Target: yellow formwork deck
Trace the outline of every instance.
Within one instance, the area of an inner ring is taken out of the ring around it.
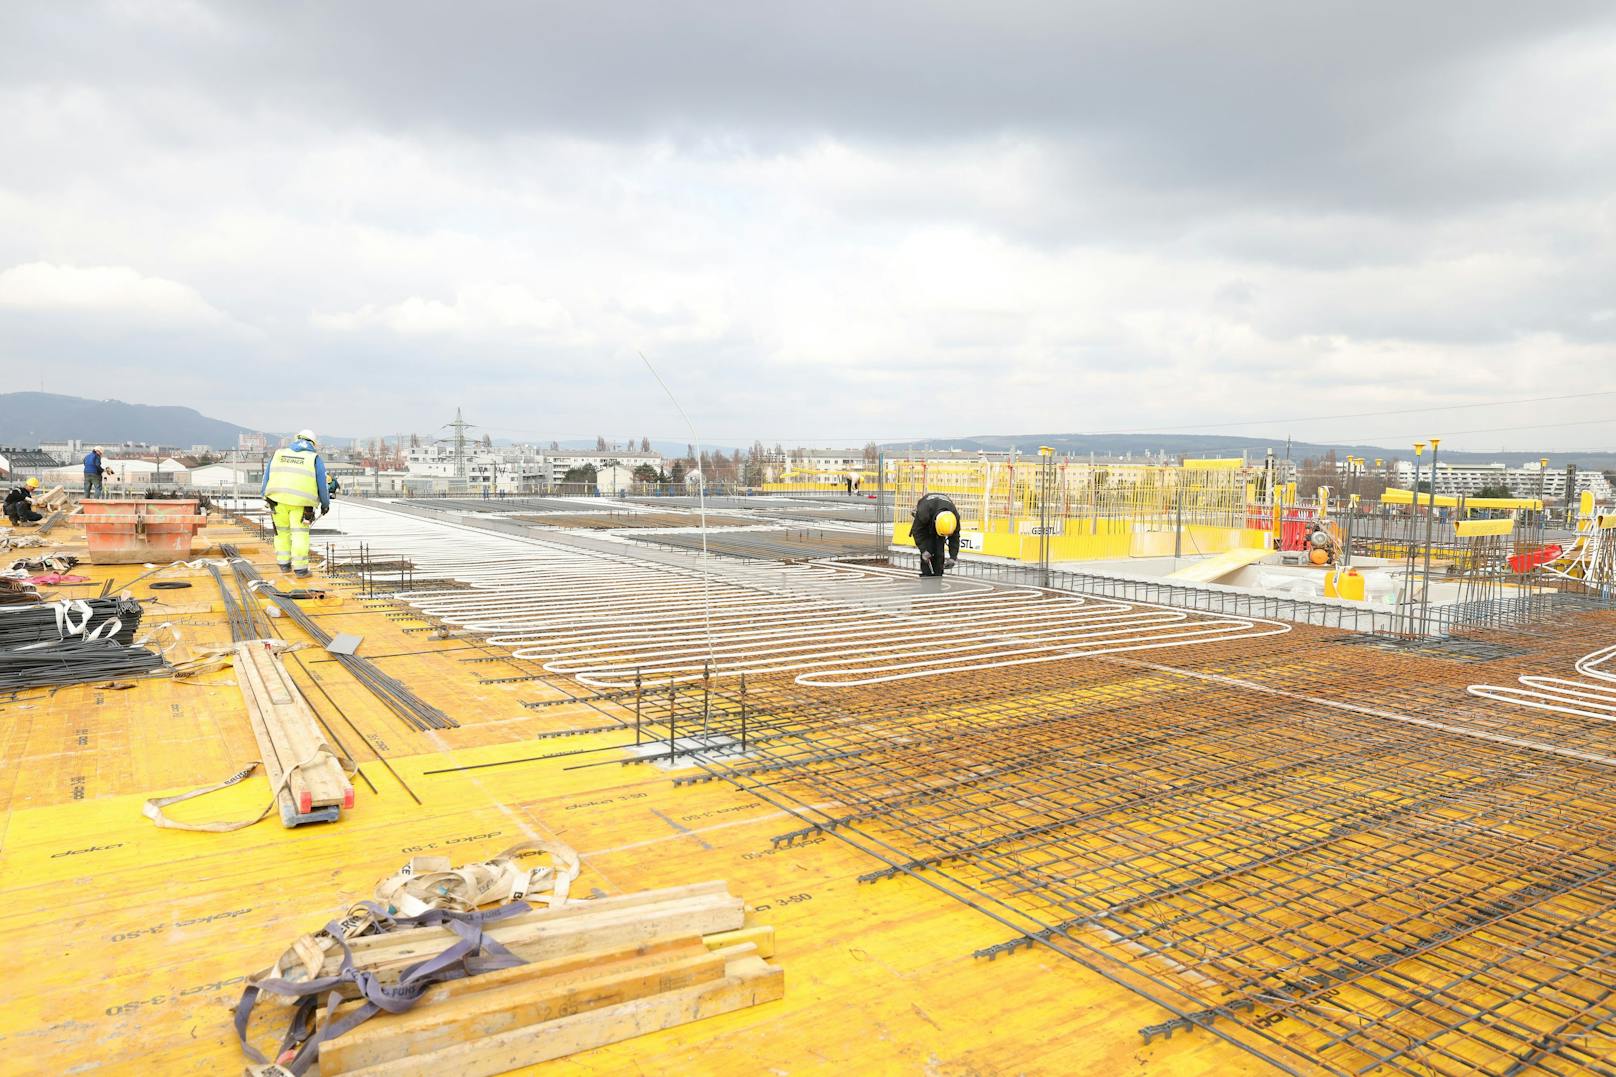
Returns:
[[[532,673],[469,640],[432,638],[423,623],[337,585],[327,601],[305,603],[326,628],[364,636],[361,652],[462,723],[458,730],[410,731],[322,651],[305,649],[290,664],[315,710],[361,763],[357,804],[338,823],[285,829],[273,818],[229,835],[158,830],[140,815],[143,800],[219,781],[257,757],[230,669],[188,683],[147,679],[127,688],[74,687],[0,703],[0,889],[7,911],[0,934],[13,971],[0,1017],[0,1073],[240,1073],[243,1062],[230,1022],[244,977],[267,966],[294,938],[337,916],[415,853],[443,853],[458,862],[484,858],[524,838],[560,839],[582,854],[576,893],[610,893],[724,878],[761,923],[773,924],[788,985],[785,1000],[549,1063],[555,1073],[1261,1073],[1253,1057],[1203,1032],[1144,1045],[1138,1032],[1164,1012],[1072,962],[1041,952],[989,963],[971,953],[1004,938],[1004,927],[913,879],[861,887],[870,859],[830,837],[775,850],[769,838],[796,825],[786,814],[718,782],[676,789],[665,772],[648,765],[569,767],[620,758],[633,729],[548,740],[542,734],[629,719],[605,704],[522,709],[521,702],[566,698],[570,685],[535,679],[481,682]],[[164,574],[194,585],[183,591],[132,590],[151,604],[145,625],[170,622],[188,645],[229,641],[218,589],[204,569]],[[270,792],[258,775],[236,787],[169,810],[180,819],[243,818],[259,811]],[[263,546],[231,525],[211,525],[207,540],[237,543],[267,576],[274,572]],[[120,585],[145,571],[142,566],[78,570]],[[417,805],[378,759],[383,756],[422,801]],[[556,757],[481,769],[457,769],[548,754]],[[281,619],[276,630],[296,641],[299,631]]]

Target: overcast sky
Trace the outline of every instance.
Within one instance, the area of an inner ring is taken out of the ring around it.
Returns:
[[[437,429],[457,406],[496,437],[685,437],[683,423],[635,353],[649,355],[707,441],[816,443],[1017,432],[1198,431],[1394,444],[1436,433],[1453,449],[1616,447],[1616,289],[1616,4],[1595,2],[1268,2],[696,3],[272,2],[12,0],[0,6],[0,367],[5,386],[191,407],[245,425],[354,434]],[[1325,421],[1308,417],[1475,403],[1483,407]]]

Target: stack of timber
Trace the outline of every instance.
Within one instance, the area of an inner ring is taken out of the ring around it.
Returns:
[[[764,959],[773,955],[772,927],[744,927],[743,903],[719,881],[540,908],[483,924],[484,933],[527,963],[431,985],[412,1009],[400,1014],[384,1013],[319,1046],[321,1077],[343,1074],[382,1077],[496,1074],[784,997],[784,971]],[[442,952],[460,937],[447,927],[431,925],[350,939],[355,966],[393,984],[409,966]],[[328,954],[325,975],[338,971],[340,957]]]
[[[339,759],[320,732],[314,714],[269,643],[261,640],[238,643],[235,649],[237,678],[266,773],[275,793],[282,824],[287,827],[337,820],[342,809],[354,807],[354,790]]]
[[[57,485],[42,493],[34,496],[33,503],[36,511],[47,513],[67,509],[69,501],[69,497],[63,486]]]

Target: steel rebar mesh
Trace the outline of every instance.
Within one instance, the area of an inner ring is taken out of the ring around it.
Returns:
[[[1387,653],[1369,684],[1318,631],[1302,637],[1215,643],[1173,653],[1167,665],[1126,655],[975,675],[965,689],[903,701],[876,687],[827,696],[782,683],[757,683],[747,695],[747,752],[739,754],[740,699],[687,687],[677,699],[647,692],[639,704],[647,741],[666,736],[721,778],[801,813],[810,826],[778,837],[783,844],[823,830],[852,836],[890,862],[867,880],[916,874],[1026,926],[983,957],[1043,944],[1179,1001],[1180,1016],[1148,1031],[1239,1021],[1247,1042],[1282,1064],[1353,1073],[1380,1069],[1418,1073],[1609,1072],[1616,1007],[1615,757],[1603,754],[1601,722],[1473,705],[1461,690],[1476,665]],[[1609,630],[1610,619],[1598,615],[1519,661],[1552,664]]]
[[[724,780],[800,816],[804,826],[777,836],[781,845],[831,832],[885,862],[866,881],[907,876],[940,888],[1005,925],[1005,939],[980,951],[1016,975],[1013,952],[1034,946],[1058,951],[1162,1004],[1168,1012],[1147,1036],[1204,1028],[1293,1071],[1449,1073],[1616,1073],[1616,854],[1612,854],[1616,771],[1607,718],[1500,704],[1468,695],[1470,682],[1563,672],[1609,641],[1616,616],[1563,609],[1533,629],[1478,633],[1443,649],[1430,642],[1341,647],[1348,634],[1300,625],[1280,635],[1254,624],[1156,648],[995,667],[976,654],[981,632],[945,631],[949,617],[914,619],[913,598],[877,575],[725,569],[716,601],[739,615],[734,642],[714,649],[729,670],[713,670],[691,642],[669,650],[668,637],[691,632],[690,581],[675,569],[488,537],[408,535],[372,524],[367,531],[407,548],[436,574],[470,581],[478,593],[400,596],[470,630],[510,633],[489,642],[526,651],[551,674],[572,675],[636,716],[637,760],[699,763],[675,781]],[[965,590],[947,601],[955,616],[993,627],[1000,602],[1016,611],[1022,636],[1046,633],[1059,618],[1133,617],[1143,612]],[[756,636],[781,630],[799,648],[805,631],[829,631],[850,653],[803,683],[799,661],[757,663]],[[938,660],[958,649],[974,653],[933,679],[872,683],[858,675],[906,640],[928,640]]]

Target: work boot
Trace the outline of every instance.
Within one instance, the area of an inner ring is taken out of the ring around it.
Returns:
[[[277,562],[277,567],[282,573],[290,572],[292,567],[290,562]]]
[[[311,576],[311,571],[306,568],[300,568],[294,571],[294,575],[298,578],[307,578]]]

